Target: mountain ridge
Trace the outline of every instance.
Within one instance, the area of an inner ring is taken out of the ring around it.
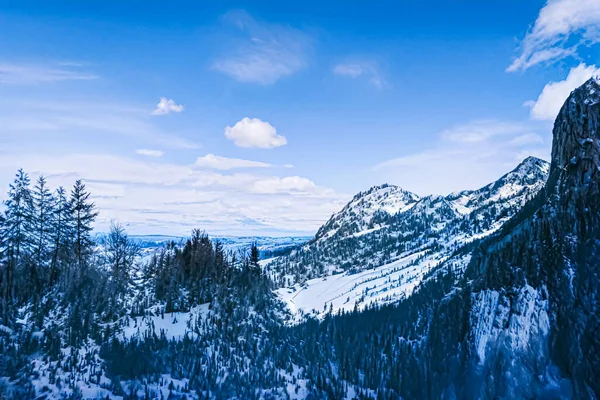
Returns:
[[[307,280],[347,271],[357,272],[381,266],[399,259],[402,254],[423,250],[442,243],[449,244],[455,238],[455,245],[463,244],[475,238],[486,235],[496,230],[542,188],[547,178],[549,163],[534,157],[528,157],[497,180],[478,189],[455,192],[445,196],[433,195],[418,197],[394,185],[380,185],[359,193],[345,206],[321,227],[313,239],[292,251],[289,255],[267,262],[265,268],[281,287],[289,287]],[[397,206],[394,214],[382,211],[390,197]],[[399,201],[388,193],[399,194],[410,201]],[[384,206],[377,204],[375,200],[382,200]],[[356,220],[369,222],[357,225]]]

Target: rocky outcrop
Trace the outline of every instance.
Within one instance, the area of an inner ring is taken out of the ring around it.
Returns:
[[[481,384],[478,390],[479,395],[500,394],[509,398],[527,397],[596,399],[600,394],[600,308],[597,300],[600,296],[600,87],[597,79],[591,79],[569,95],[554,124],[552,159],[545,195],[527,205],[534,211],[510,224],[511,228],[484,244],[474,259],[467,272],[473,275],[473,294],[470,307],[470,334],[466,346],[472,350],[472,362],[477,365]]]
[[[575,188],[579,188],[598,181],[600,177],[600,83],[599,78],[591,78],[585,84],[573,91],[561,109],[556,119],[553,132],[552,162],[550,176],[547,187],[550,194],[563,195],[570,192]]]

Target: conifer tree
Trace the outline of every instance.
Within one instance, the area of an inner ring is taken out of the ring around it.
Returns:
[[[70,247],[74,242],[73,238],[74,234],[74,219],[72,209],[72,205],[67,196],[65,189],[61,186],[56,191],[54,197],[54,208],[53,206],[54,215],[52,219],[52,253],[49,282],[51,286],[55,283],[60,273],[64,271],[70,264],[70,256],[69,251]]]
[[[5,202],[5,212],[1,235],[3,238],[3,251],[5,260],[4,275],[2,281],[3,315],[3,319],[6,320],[8,316],[8,308],[14,297],[14,292],[15,278],[17,271],[23,268],[24,262],[30,253],[31,247],[31,226],[32,220],[31,216],[32,202],[29,177],[21,168],[17,173],[14,182],[9,186],[8,198]]]
[[[106,264],[110,267],[113,291],[113,301],[117,295],[124,293],[127,288],[127,284],[130,278],[130,271],[133,266],[136,257],[139,253],[139,247],[134,241],[130,240],[123,226],[118,223],[111,223],[110,231],[104,243]]]
[[[47,270],[50,264],[52,225],[52,221],[54,216],[53,203],[53,197],[43,176],[40,176],[37,181],[32,193],[32,199],[31,203],[32,209],[31,215],[32,225],[32,259],[30,265],[30,277],[37,293],[40,290],[43,278],[49,275]]]
[[[250,263],[251,267],[259,268],[259,251],[256,242],[253,242],[251,249],[250,259]]]
[[[90,194],[86,189],[85,185],[81,180],[77,180],[71,192],[70,202],[73,215],[74,240],[73,249],[77,264],[80,270],[85,267],[92,250],[94,243],[91,236],[92,229],[92,225],[98,214],[95,209],[95,204],[89,200]]]

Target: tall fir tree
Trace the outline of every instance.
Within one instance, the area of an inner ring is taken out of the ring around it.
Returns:
[[[77,180],[71,192],[70,202],[73,215],[74,240],[73,247],[74,253],[78,267],[81,269],[85,267],[92,252],[94,244],[91,234],[93,228],[92,226],[98,214],[95,208],[95,204],[89,200],[90,194],[86,189],[85,185],[81,180]]]
[[[54,215],[52,219],[52,252],[49,281],[50,285],[54,284],[62,272],[64,272],[71,262],[70,251],[74,242],[74,219],[72,205],[68,198],[64,187],[59,187],[56,191],[54,197],[54,208],[53,206]]]
[[[250,266],[252,267],[259,268],[259,251],[256,242],[253,242],[251,247],[250,262]]]
[[[116,301],[117,296],[124,294],[126,292],[130,278],[131,269],[139,252],[139,245],[128,237],[124,228],[120,223],[111,223],[110,231],[105,241],[104,246],[105,261],[107,266],[111,272],[111,284],[113,302]]]
[[[17,271],[23,268],[25,261],[30,254],[31,246],[32,216],[31,217],[32,201],[29,176],[21,169],[17,173],[14,180],[10,185],[5,207],[4,223],[2,224],[3,250],[5,262],[2,292],[2,305],[3,319],[7,320],[10,304],[15,296],[15,279]]]
[[[32,191],[31,211],[32,229],[31,246],[32,244],[32,258],[30,264],[30,274],[31,283],[35,289],[35,293],[39,292],[42,286],[49,278],[49,270],[51,258],[52,232],[54,212],[53,208],[54,202],[52,194],[44,177],[40,175]]]

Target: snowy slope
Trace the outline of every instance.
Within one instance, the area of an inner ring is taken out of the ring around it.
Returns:
[[[411,294],[415,287],[421,283],[429,273],[444,265],[451,265],[456,269],[463,270],[470,259],[469,255],[451,258],[440,253],[429,253],[425,250],[410,255],[406,255],[395,261],[377,268],[353,274],[346,272],[325,277],[312,279],[302,284],[297,284],[290,288],[282,288],[275,291],[278,295],[287,305],[294,317],[293,322],[301,322],[304,316],[309,316],[321,317],[329,312],[360,310],[367,306],[376,304],[380,305],[395,302]]]
[[[382,303],[394,301],[409,294],[428,272],[443,266],[445,261],[450,260],[457,249],[495,232],[543,187],[548,175],[548,162],[530,157],[496,181],[477,190],[459,192],[444,196],[426,196],[420,199],[396,187],[378,187],[358,195],[341,211],[333,216],[320,230],[313,240],[287,256],[267,261],[262,265],[281,288],[277,292],[291,310],[299,314],[323,315],[323,311],[360,308],[373,302]],[[452,260],[461,271],[470,256],[466,255],[461,260]],[[381,212],[387,208],[396,213]]]

